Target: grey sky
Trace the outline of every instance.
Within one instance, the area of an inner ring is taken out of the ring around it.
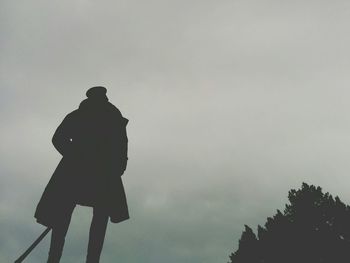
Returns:
[[[119,224],[110,224],[101,262],[156,263],[211,263],[226,262],[237,242],[245,223],[255,227],[285,204],[288,189],[300,187],[303,181],[321,186],[349,204],[350,108],[348,101],[350,81],[350,3],[346,1],[227,1],[219,0],[83,1],[2,1],[0,5],[0,110],[1,129],[0,168],[1,179],[0,192],[0,262],[10,262],[42,231],[42,227],[34,222],[33,214],[36,204],[60,157],[51,146],[51,136],[63,117],[78,106],[88,88],[95,85],[106,85],[110,99],[129,120],[130,160],[124,179],[132,220]],[[88,208],[78,208],[74,214],[62,262],[84,262],[91,212]],[[30,257],[27,262],[45,262],[48,246],[48,238]]]

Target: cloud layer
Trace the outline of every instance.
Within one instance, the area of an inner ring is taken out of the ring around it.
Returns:
[[[349,98],[350,39],[349,35],[350,5],[345,1],[236,1],[162,1],[158,0],[146,1],[47,1],[2,1],[0,10],[1,54],[0,69],[0,112],[1,128],[0,171],[1,175],[0,196],[0,226],[2,230],[0,241],[0,262],[11,262],[43,229],[34,222],[33,215],[36,204],[60,157],[50,144],[52,134],[65,115],[76,108],[90,86],[106,85],[110,99],[129,120],[130,162],[124,179],[132,218],[126,223],[109,225],[102,262],[128,262],[161,263],[166,262],[203,263],[226,262],[245,224],[259,225],[278,208],[283,208],[288,190],[300,186],[303,181],[319,185],[349,203],[348,183],[350,136]],[[91,212],[88,208],[76,208],[69,232],[62,262],[84,262]],[[32,253],[27,262],[45,262],[48,248],[48,238]]]

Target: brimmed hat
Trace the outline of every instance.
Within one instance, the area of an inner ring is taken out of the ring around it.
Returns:
[[[86,95],[88,98],[95,97],[106,97],[107,89],[105,87],[99,86],[95,86],[97,87],[93,87],[87,90]]]

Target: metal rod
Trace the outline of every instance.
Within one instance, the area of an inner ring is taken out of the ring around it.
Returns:
[[[41,241],[50,231],[52,229],[49,227],[47,227],[43,232],[33,243],[17,260],[13,263],[21,263]]]

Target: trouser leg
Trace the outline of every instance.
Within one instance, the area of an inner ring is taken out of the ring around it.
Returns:
[[[104,210],[96,208],[94,208],[93,211],[93,216],[90,228],[89,239],[87,258],[87,263],[98,263],[99,261],[104,241],[107,226],[108,220],[108,216]]]
[[[56,223],[52,228],[51,241],[50,246],[49,255],[47,263],[57,263],[59,262],[62,255],[64,245],[65,241],[65,237],[71,220],[72,213],[74,209],[73,205],[69,210],[67,210],[61,221]]]

